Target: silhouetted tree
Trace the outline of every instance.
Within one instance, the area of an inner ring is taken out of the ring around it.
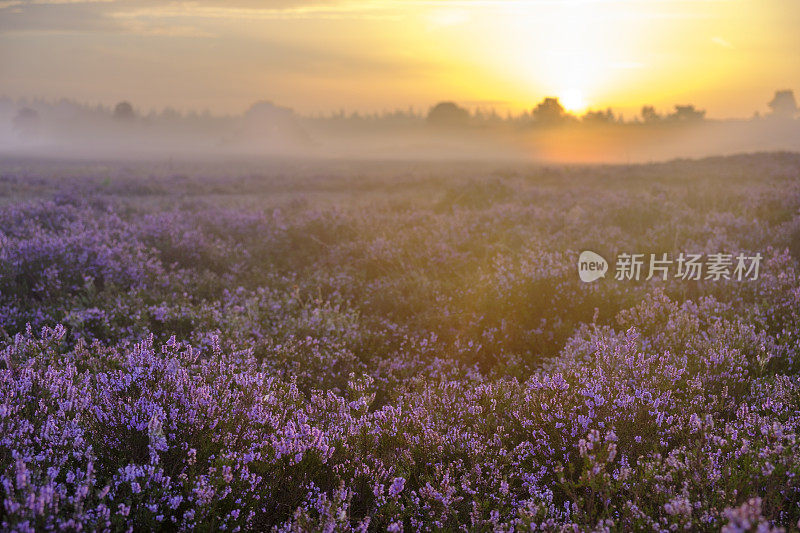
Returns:
[[[432,108],[428,114],[427,119],[428,123],[436,126],[455,127],[460,127],[468,124],[470,117],[469,112],[465,109],[452,102],[441,102]]]
[[[662,119],[661,115],[657,113],[653,106],[643,106],[641,112],[641,116],[644,123],[651,124],[656,123],[661,121]]]
[[[308,142],[308,135],[299,123],[297,117],[292,109],[279,106],[267,101],[261,101],[254,104],[248,109],[243,118],[243,128],[241,132],[242,140],[263,143],[272,147],[284,148]]]
[[[696,109],[694,105],[675,105],[675,112],[670,115],[669,118],[674,121],[681,122],[693,122],[702,121],[705,117],[706,111]]]
[[[124,101],[117,104],[114,109],[113,115],[115,119],[122,120],[132,120],[135,116],[133,108],[131,104],[126,101]]]
[[[176,121],[181,119],[182,117],[181,113],[173,108],[169,107],[165,107],[161,112],[159,118],[166,120]]]
[[[40,120],[39,113],[34,109],[27,107],[20,109],[13,120],[13,127],[20,135],[28,137],[37,135],[40,128]]]
[[[474,114],[474,118],[476,122],[483,123],[498,123],[503,121],[503,120],[494,108],[493,108],[488,111],[481,109],[477,109]]]
[[[611,108],[606,109],[608,110],[602,111],[589,111],[582,117],[582,121],[586,123],[595,124],[606,124],[615,122],[616,118]]]
[[[566,119],[566,113],[558,98],[552,97],[547,97],[533,109],[533,117],[536,122],[543,124],[556,124],[562,122]]]
[[[771,110],[771,116],[778,118],[794,118],[798,111],[797,103],[794,94],[792,90],[782,90],[776,92],[772,100],[768,105]]]

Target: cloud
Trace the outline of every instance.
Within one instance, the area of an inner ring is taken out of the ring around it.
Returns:
[[[117,0],[4,0],[0,2],[0,9],[19,8],[34,5],[53,5],[76,4],[108,3],[114,2]]]
[[[106,31],[115,29],[106,18],[106,14],[115,2],[104,1],[96,2],[79,2],[59,0],[45,3],[39,1],[7,2],[0,7],[0,32],[35,31],[46,32],[69,31]]]
[[[435,28],[439,28],[457,26],[466,23],[471,19],[468,11],[462,8],[449,8],[438,8],[433,10],[428,16],[428,20],[431,27]]]
[[[0,32],[120,32],[147,34],[208,35],[207,31],[197,28],[195,22],[208,21],[311,19],[379,19],[392,18],[391,10],[401,5],[390,0],[272,0],[268,1],[248,0],[198,0],[192,1],[160,0],[0,0]]]
[[[304,3],[283,3],[277,7],[250,6],[245,2],[222,4],[214,2],[196,2],[192,3],[171,2],[134,9],[118,10],[111,15],[117,19],[156,18],[220,20],[250,20],[313,19],[342,19],[387,18],[387,13],[381,3],[351,2],[331,2],[326,4]]]
[[[195,0],[191,1],[171,0],[0,0],[0,32],[46,31],[51,32],[121,32],[150,34],[160,32],[166,27],[180,29],[179,34],[207,34],[207,28],[201,31],[196,24],[201,21],[337,19],[358,20],[399,18],[416,9],[427,9],[429,23],[435,26],[446,26],[462,24],[468,20],[472,9],[488,9],[514,12],[519,9],[528,9],[532,6],[561,5],[565,2],[580,4],[626,3],[637,4],[683,4],[688,0],[266,0]],[[686,17],[683,13],[662,14],[657,18]],[[690,0],[694,2],[723,2],[731,0]]]
[[[644,68],[645,66],[644,62],[634,61],[616,61],[610,63],[609,66],[614,69],[623,70],[630,70]]]
[[[711,41],[715,44],[724,48],[732,49],[735,47],[730,42],[721,37],[717,36],[711,38]]]

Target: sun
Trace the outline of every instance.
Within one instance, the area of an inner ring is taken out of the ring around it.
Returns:
[[[572,88],[564,91],[561,94],[559,98],[561,103],[567,111],[574,112],[578,112],[584,110],[586,107],[586,102],[583,93],[577,89]]]

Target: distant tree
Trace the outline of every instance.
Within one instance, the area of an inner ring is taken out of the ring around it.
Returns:
[[[606,109],[608,110],[602,111],[589,111],[583,115],[582,120],[583,122],[593,124],[606,124],[615,122],[616,118],[611,108]]]
[[[681,122],[695,122],[702,121],[705,117],[706,111],[696,109],[694,105],[675,105],[675,112],[670,115],[669,118],[674,121]]]
[[[114,109],[113,115],[115,119],[122,120],[132,120],[135,116],[133,108],[131,104],[126,101],[122,101],[117,104]]]
[[[182,118],[182,114],[178,111],[171,107],[165,107],[161,112],[159,118],[165,120],[176,121]]]
[[[261,101],[252,105],[246,112],[243,118],[241,136],[243,141],[261,143],[268,146],[282,148],[299,145],[308,142],[309,138],[307,134],[300,124],[297,117],[292,109],[279,106],[267,101]]]
[[[561,104],[558,98],[552,97],[547,97],[533,109],[533,117],[536,122],[549,125],[563,122],[567,116],[564,108]]]
[[[644,123],[650,124],[660,122],[662,119],[661,115],[657,113],[653,106],[643,106],[641,112],[641,116]]]
[[[34,109],[27,107],[20,109],[13,120],[13,127],[20,135],[28,137],[37,135],[39,133],[40,125],[40,120],[39,113]]]
[[[781,90],[776,92],[772,100],[768,105],[771,110],[771,116],[778,118],[794,118],[798,112],[798,108],[793,91],[791,90]]]
[[[455,127],[459,127],[467,125],[470,119],[470,113],[465,109],[452,102],[441,102],[434,106],[429,112],[427,118],[428,123],[436,126]]]

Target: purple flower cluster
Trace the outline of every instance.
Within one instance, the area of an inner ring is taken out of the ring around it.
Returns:
[[[15,202],[0,208],[0,529],[14,531],[83,530],[371,531],[699,530],[772,531],[800,529],[800,281],[796,245],[800,188],[785,176],[800,169],[800,158],[753,158],[673,164],[697,182],[687,193],[685,177],[661,178],[662,167],[546,171],[534,176],[442,178],[414,175],[395,178],[418,188],[410,193],[390,177],[375,175],[369,186],[345,177],[300,180],[313,194],[233,210],[218,194],[260,190],[255,180],[202,179],[203,199],[153,198],[133,203],[122,189],[84,199],[65,197]],[[665,281],[581,284],[575,268],[576,249],[596,249],[757,251],[765,255],[760,278],[748,283]],[[334,207],[314,201],[340,188],[353,192],[353,204]],[[766,176],[761,183],[739,179],[734,170]],[[264,203],[283,181],[265,180]],[[144,177],[140,183],[164,192],[166,182]]]

